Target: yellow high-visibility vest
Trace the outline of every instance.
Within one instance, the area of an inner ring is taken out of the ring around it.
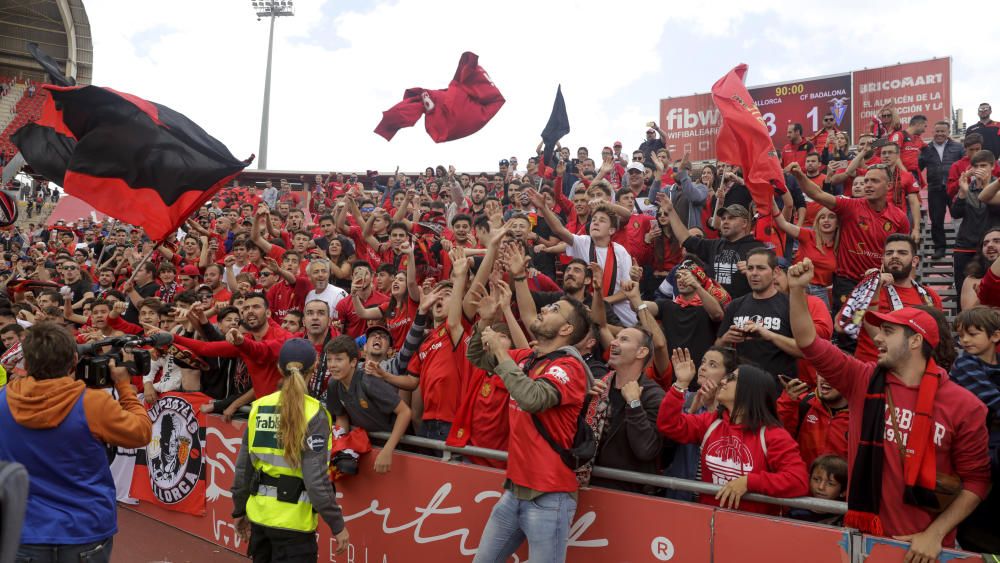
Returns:
[[[301,469],[292,469],[284,458],[283,447],[278,435],[279,421],[278,407],[281,392],[279,391],[253,402],[249,420],[247,447],[254,469],[272,477],[287,475],[303,478]],[[302,493],[296,503],[278,501],[276,488],[262,485],[255,491],[251,491],[246,507],[247,517],[256,524],[275,528],[306,532],[314,532],[318,524],[318,517],[306,493]],[[322,408],[329,421],[330,415],[317,399],[306,395],[304,399],[305,421],[310,421]],[[328,449],[332,447],[332,436],[328,436]]]

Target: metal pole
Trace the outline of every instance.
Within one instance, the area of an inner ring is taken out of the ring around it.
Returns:
[[[263,170],[267,168],[267,149],[269,110],[270,89],[273,43],[274,29],[276,17],[275,8],[272,3],[270,28],[266,68],[262,114],[260,133],[260,139],[258,155],[258,169]]]

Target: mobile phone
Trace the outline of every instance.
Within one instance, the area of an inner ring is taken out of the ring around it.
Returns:
[[[787,376],[782,374],[778,374],[778,377],[782,384],[786,386],[793,380]]]

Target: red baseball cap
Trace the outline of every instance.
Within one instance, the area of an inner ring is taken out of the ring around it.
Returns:
[[[183,275],[191,277],[200,277],[201,275],[199,268],[197,266],[189,264],[184,266],[180,270],[179,275]]]
[[[884,323],[888,323],[906,327],[923,336],[924,340],[934,348],[939,344],[940,338],[937,321],[925,311],[909,307],[904,308],[887,313],[867,312],[863,320],[877,327]]]
[[[620,141],[615,141],[613,145],[614,146],[622,146],[622,142]]]

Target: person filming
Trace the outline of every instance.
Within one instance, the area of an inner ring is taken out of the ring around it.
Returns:
[[[151,441],[152,424],[130,383],[130,376],[126,367],[112,366],[111,373],[118,400],[103,390],[86,388],[83,381],[76,380],[77,346],[71,334],[64,327],[44,321],[31,327],[22,343],[26,376],[13,380],[0,394],[0,460],[19,462],[27,468],[30,478],[28,502],[17,559],[48,563],[76,560],[98,563],[110,561],[114,536],[117,532],[116,491],[106,452],[107,445],[135,448],[143,447]]]

